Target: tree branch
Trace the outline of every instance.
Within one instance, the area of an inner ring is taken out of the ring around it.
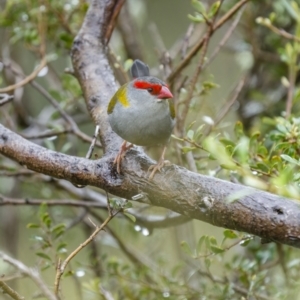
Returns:
[[[149,162],[149,158],[138,150],[131,149],[125,157],[126,173],[120,177],[112,168],[113,155],[107,155],[99,160],[93,161],[82,158],[75,157],[52,151],[30,142],[0,125],[0,152],[32,170],[58,178],[62,178],[77,184],[91,185],[102,188],[115,195],[129,199],[133,197],[137,201],[167,208],[186,216],[192,218],[204,221],[214,225],[257,235],[265,239],[289,245],[300,248],[300,208],[298,202],[248,187],[228,182],[215,178],[194,173],[180,167],[173,165],[164,168],[164,172],[156,174],[153,181],[148,181],[147,173]],[[229,203],[228,199],[235,195],[236,201]]]

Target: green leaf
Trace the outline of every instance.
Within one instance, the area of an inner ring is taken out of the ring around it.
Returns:
[[[185,146],[187,147],[183,147],[182,150],[183,154],[185,154],[196,149],[196,147],[191,147]]]
[[[50,228],[52,221],[50,217],[48,212],[47,212],[41,217],[41,221],[49,228]]]
[[[238,122],[236,122],[234,130],[235,132],[235,134],[238,139],[243,136],[244,136],[243,125],[239,120]]]
[[[210,249],[210,237],[209,236],[205,236],[205,244],[207,249]]]
[[[206,138],[203,142],[204,147],[213,157],[219,161],[220,165],[222,165],[227,169],[231,170],[235,170],[236,169],[236,165],[229,154],[224,145],[214,138],[210,136]]]
[[[197,129],[195,133],[195,140],[197,140],[203,135],[202,130],[205,125],[206,124],[201,124],[203,125],[200,125]]]
[[[202,15],[198,15],[194,16],[190,14],[188,14],[188,18],[192,21],[196,23],[203,23],[205,20],[203,16]]]
[[[210,236],[212,237],[209,237],[210,245],[217,245],[217,241],[215,237],[214,236]]]
[[[47,263],[42,269],[41,267],[41,271],[45,271],[46,270],[52,266],[51,264]]]
[[[190,129],[191,130],[188,130],[187,134],[187,138],[192,141],[194,137],[194,131]]]
[[[64,234],[65,230],[61,229],[60,231],[56,231],[55,234],[54,238],[56,239],[62,235]]]
[[[70,271],[72,270],[69,271],[64,273],[63,277],[66,278],[64,277],[68,277],[74,275],[74,271]]]
[[[68,243],[63,242],[61,243],[57,246],[56,251],[59,252],[63,249],[66,248],[67,244]]]
[[[29,223],[29,225],[28,223],[26,227],[31,229],[36,228],[40,228],[40,225],[38,224],[33,223]]]
[[[208,17],[210,18],[214,16],[218,10],[220,6],[220,1],[215,1],[217,2],[214,2],[210,8],[208,13]]]
[[[194,121],[192,122],[188,125],[186,130],[189,131],[196,122],[197,121]]]
[[[50,258],[51,257],[46,254],[42,252],[38,252],[37,254],[36,252],[36,255],[47,260],[52,261],[52,259]]]
[[[128,209],[133,207],[133,206],[132,202],[128,201],[127,201],[123,207],[124,209]]]
[[[240,246],[245,247],[250,243],[251,239],[246,239],[248,240],[244,240],[240,242]]]
[[[299,166],[300,165],[299,161],[287,155],[283,154],[279,155],[285,160],[293,164],[295,164]]]
[[[47,203],[45,202],[44,202],[40,205],[39,210],[39,218],[42,219],[42,218],[47,211],[48,209]]]
[[[238,237],[238,236],[234,231],[227,229],[226,230],[225,229],[223,233],[224,237],[225,237],[229,239],[234,239]]]
[[[43,141],[45,145],[45,147],[49,149],[50,150],[55,151],[56,149],[55,150],[55,145],[52,140],[46,139],[43,140]]]
[[[51,229],[51,232],[57,234],[57,233],[65,230],[66,226],[64,223],[59,223],[61,224],[58,224]]]
[[[221,168],[228,170],[236,170],[237,168],[238,167],[232,164],[220,164]]]
[[[205,240],[206,236],[205,235],[201,237],[198,241],[196,249],[198,256],[201,251],[201,248],[203,244],[203,243]]]
[[[224,249],[214,245],[210,245],[212,246],[210,247],[212,252],[216,254],[219,254],[224,252],[225,250]]]
[[[189,245],[188,245],[186,241],[182,241],[181,244],[180,244],[184,252],[191,256],[192,256],[192,252]]]
[[[132,214],[125,212],[123,212],[124,215],[128,217],[131,221],[135,223],[136,221],[135,215],[134,217]]]
[[[66,142],[68,143],[65,143],[61,149],[61,152],[64,153],[65,153],[72,148],[73,144],[70,142]]]
[[[219,140],[223,145],[228,146],[236,147],[236,144],[232,141],[224,138],[220,138]]]
[[[206,13],[206,9],[203,3],[197,0],[192,0],[191,2],[193,7],[202,14],[205,15]]]
[[[202,84],[203,89],[206,90],[210,90],[215,88],[219,88],[220,86],[217,84],[211,81],[203,81]]]
[[[283,132],[281,133],[288,134],[289,132],[287,128],[285,128],[287,127],[281,124],[279,124],[275,127],[277,127],[278,131]]]

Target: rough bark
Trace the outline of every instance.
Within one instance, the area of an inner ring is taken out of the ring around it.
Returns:
[[[260,236],[265,239],[291,245],[300,248],[300,208],[297,202],[262,191],[191,172],[183,168],[173,165],[164,168],[164,172],[155,176],[154,180],[149,181],[147,171],[150,162],[148,157],[142,153],[133,149],[126,156],[123,166],[124,174],[119,177],[112,165],[113,155],[109,154],[98,160],[94,161],[71,156],[45,149],[24,139],[0,125],[0,152],[32,170],[58,178],[65,179],[78,184],[88,184],[102,188],[118,196],[130,199],[138,197],[138,201],[167,208],[189,217],[207,222],[217,226],[243,231]],[[237,200],[230,203],[228,198],[236,195]]]
[[[105,189],[112,194],[129,199],[133,198],[141,202],[163,207],[170,209],[183,215],[210,223],[214,225],[254,234],[270,241],[274,241],[300,248],[300,208],[297,202],[262,191],[191,172],[183,168],[173,165],[164,168],[164,172],[156,174],[153,180],[149,182],[147,170],[153,161],[142,152],[136,149],[131,149],[126,155],[122,165],[122,174],[118,175],[112,164],[114,157],[118,150],[121,140],[111,129],[107,120],[106,109],[107,103],[117,88],[112,71],[108,63],[106,44],[107,24],[111,24],[111,18],[116,18],[114,9],[118,6],[119,0],[94,0],[88,11],[83,25],[74,42],[72,53],[73,66],[83,91],[87,106],[95,123],[100,125],[100,137],[104,150],[105,155],[100,159],[94,161],[58,153],[41,147],[26,140],[0,125],[0,152],[30,169],[35,171],[83,185],[90,185]],[[228,199],[235,195],[236,201],[229,203]]]

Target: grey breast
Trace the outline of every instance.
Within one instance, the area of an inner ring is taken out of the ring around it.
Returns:
[[[149,98],[145,90],[145,97],[143,97],[142,104],[140,99],[132,99],[131,103],[129,107],[125,107],[121,104],[117,103],[113,114],[109,115],[111,125],[113,130],[120,136],[127,141],[134,144],[142,146],[149,146],[153,145],[164,144],[168,141],[175,123],[170,116],[168,101],[164,100]]]

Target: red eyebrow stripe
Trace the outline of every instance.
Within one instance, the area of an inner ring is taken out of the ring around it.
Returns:
[[[152,88],[153,90],[152,94],[158,94],[160,91],[162,87],[160,84],[156,84],[143,81],[135,81],[134,83],[134,87],[140,89],[145,89]]]

